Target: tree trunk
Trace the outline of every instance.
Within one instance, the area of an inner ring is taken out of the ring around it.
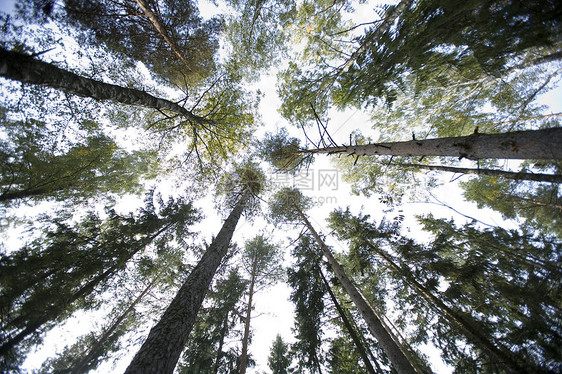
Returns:
[[[396,164],[396,166],[416,168],[450,172],[468,174],[484,175],[489,176],[494,176],[508,179],[537,181],[539,182],[562,183],[562,175],[558,174],[539,174],[520,172],[513,172],[489,169],[479,169],[454,167],[437,165],[409,164]]]
[[[380,318],[371,306],[370,306],[350,280],[344,270],[331,253],[328,248],[313,227],[307,218],[298,207],[294,206],[302,221],[314,237],[335,274],[338,279],[363,317],[371,333],[378,342],[390,360],[395,370],[400,374],[414,374],[419,372],[413,366],[395,336],[389,331],[385,327]]]
[[[364,363],[368,373],[377,374],[371,363],[366,352],[366,348],[361,340],[357,334],[346,314],[345,311],[339,303],[336,296],[333,292],[331,287],[329,283],[325,277],[322,271],[320,269],[320,275],[336,308],[341,318],[343,323],[352,339]]]
[[[91,360],[97,356],[100,349],[102,349],[106,342],[113,333],[119,326],[127,316],[131,312],[133,311],[135,307],[149,291],[154,285],[158,279],[159,276],[156,276],[155,278],[130,305],[115,321],[107,331],[103,333],[103,334],[96,343],[82,359],[75,365],[71,368],[68,369],[71,374],[77,374],[85,372],[83,369]]]
[[[159,374],[172,373],[193,327],[195,319],[218,267],[226,254],[234,231],[249,197],[249,193],[245,193],[227,218],[218,234],[182,286],[158,322],[151,330],[146,340],[131,362],[125,373],[150,373]]]
[[[507,373],[524,373],[513,358],[510,353],[497,347],[486,337],[482,334],[475,324],[471,323],[467,319],[450,308],[440,299],[434,295],[415,279],[411,274],[404,270],[397,264],[384,252],[369,242],[365,241],[369,248],[382,257],[387,262],[391,269],[403,278],[412,286],[417,290],[420,295],[439,311],[452,323],[456,325],[463,331],[468,340],[480,348],[495,362],[504,367]]]
[[[251,280],[249,291],[247,311],[246,312],[246,318],[245,323],[244,334],[242,342],[242,350],[240,358],[240,365],[239,374],[246,374],[247,362],[247,357],[249,336],[252,305],[252,302],[254,291],[256,274],[257,260],[258,259],[254,259],[252,267]]]
[[[301,150],[298,154],[302,155],[319,153],[332,154],[344,154],[358,156],[376,156],[381,155],[404,156],[444,156],[466,158],[474,160],[491,158],[510,159],[537,159],[562,160],[562,128],[552,128],[539,130],[519,131],[497,134],[482,134],[476,133],[468,136],[394,142],[349,146],[330,147],[308,150]]]
[[[164,26],[160,21],[158,17],[150,8],[146,0],[136,0],[137,4],[140,8],[144,14],[149,20],[158,32],[176,55],[184,64],[187,69],[191,71],[192,70],[189,65],[185,57],[176,44],[170,37],[167,32]]]
[[[158,110],[169,111],[184,117],[188,120],[200,124],[212,124],[210,120],[195,115],[190,111],[171,101],[153,96],[143,91],[119,86],[83,77],[50,64],[36,59],[31,56],[17,52],[13,52],[0,47],[0,76],[25,83],[41,85],[57,89],[69,94],[101,100],[109,100],[125,104],[141,106]]]

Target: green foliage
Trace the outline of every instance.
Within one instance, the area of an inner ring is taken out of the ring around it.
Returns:
[[[295,304],[295,326],[294,330],[297,342],[292,345],[291,350],[298,363],[297,371],[301,371],[305,368],[309,369],[312,373],[319,372],[322,360],[322,328],[325,309],[324,297],[326,290],[320,275],[320,250],[316,245],[314,239],[308,235],[302,235],[296,245],[291,252],[296,261],[294,267],[287,269],[288,283],[293,290],[290,297],[291,301]]]
[[[99,292],[106,288],[109,280],[124,268],[134,256],[141,253],[152,243],[157,255],[174,236],[182,239],[191,234],[188,227],[201,218],[189,202],[170,200],[164,204],[161,200],[159,210],[154,206],[152,194],[147,194],[146,205],[136,215],[122,216],[110,209],[107,213],[107,218],[103,219],[91,211],[78,223],[69,223],[60,218],[46,218],[47,229],[44,235],[20,249],[2,257],[0,261],[1,308],[3,338],[6,342],[2,350],[17,346],[26,336],[42,332],[67,316],[77,308],[92,307],[91,296],[94,291]]]
[[[283,188],[274,194],[269,203],[269,218],[276,223],[293,223],[300,222],[299,210],[302,212],[308,210],[312,205],[312,200],[304,195],[296,188]]]
[[[292,372],[289,368],[291,364],[291,358],[289,352],[289,344],[283,342],[282,337],[278,334],[275,339],[272,345],[268,359],[268,365],[272,372],[272,374],[288,374]]]
[[[296,173],[305,161],[305,157],[307,163],[312,163],[311,156],[308,157],[299,155],[298,152],[301,150],[300,145],[300,139],[289,137],[287,130],[285,128],[281,128],[276,134],[266,133],[265,137],[259,144],[259,155],[266,161],[273,165],[278,170],[284,172],[289,172]]]
[[[99,42],[105,43],[109,49],[127,58],[142,62],[157,75],[176,85],[183,86],[196,83],[211,73],[215,67],[214,56],[218,48],[218,35],[221,29],[221,23],[219,19],[203,21],[195,3],[190,1],[163,0],[155,3],[149,2],[151,10],[156,14],[166,33],[178,48],[185,61],[181,60],[173,51],[161,34],[143,13],[135,1],[114,2],[73,0],[65,0],[61,10],[56,2],[31,0],[19,5],[24,12],[34,9],[37,14],[44,13],[62,23],[66,23],[85,32],[85,39],[92,38]],[[88,43],[97,44],[92,39]]]
[[[53,140],[44,123],[31,120],[25,123],[17,122],[5,122],[3,126],[8,138],[0,141],[0,178],[1,191],[0,200],[6,203],[20,199],[46,199],[82,201],[95,196],[110,193],[119,194],[140,192],[142,178],[154,178],[157,169],[154,154],[145,152],[128,153],[118,148],[113,140],[103,135],[92,135],[86,139],[84,144],[75,144],[65,149],[49,143]]]
[[[232,208],[241,201],[245,204],[246,214],[250,217],[254,214],[258,213],[259,209],[259,195],[266,187],[266,177],[259,165],[250,160],[239,163],[234,163],[229,171],[222,174],[216,188],[216,193],[222,200],[222,207],[228,207]]]
[[[231,347],[226,346],[226,342],[233,338],[238,338],[238,334],[235,328],[243,311],[241,300],[248,283],[242,278],[238,271],[231,269],[227,277],[217,280],[215,285],[209,292],[207,299],[207,305],[200,311],[193,331],[190,335],[182,361],[179,366],[180,372],[186,374],[204,373],[231,372],[235,368],[238,355],[236,351]]]
[[[523,219],[525,228],[530,231],[535,230],[558,237],[562,237],[562,197],[559,184],[535,183],[483,176],[466,182],[461,183],[466,200],[476,202],[479,208],[486,207],[499,211],[507,219]]]
[[[257,289],[265,287],[282,279],[284,272],[282,265],[283,259],[283,254],[280,250],[279,246],[268,241],[268,239],[262,235],[259,235],[247,241],[246,241],[242,255],[241,261],[247,273],[254,277]]]
[[[361,367],[361,359],[354,345],[345,337],[339,337],[333,340],[332,340],[328,356],[328,361],[330,365],[330,373],[337,374],[363,374],[368,372],[365,369]]]
[[[411,320],[416,329],[412,339],[421,343],[430,339],[443,351],[443,359],[460,371],[472,370],[487,372],[501,372],[501,368],[487,357],[477,344],[468,349],[452,342],[462,340],[471,341],[457,325],[446,318],[439,306],[420,298],[421,289],[412,287],[415,280],[463,318],[470,321],[473,330],[485,336],[501,349],[508,349],[522,367],[531,372],[545,372],[559,369],[560,357],[553,349],[559,340],[557,332],[559,301],[559,270],[556,264],[560,261],[560,244],[545,238],[523,235],[519,232],[500,229],[477,230],[473,222],[460,227],[449,221],[430,217],[421,218],[424,228],[434,236],[429,244],[423,245],[401,235],[399,223],[383,222],[378,226],[370,222],[369,216],[354,216],[348,211],[337,211],[331,214],[330,224],[339,238],[350,240],[351,254],[360,259],[359,263],[365,270],[375,266],[391,270],[383,273],[389,288],[395,291],[394,302]]]

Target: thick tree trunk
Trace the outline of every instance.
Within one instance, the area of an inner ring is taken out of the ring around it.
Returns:
[[[252,305],[255,283],[256,273],[257,259],[254,259],[252,267],[251,280],[249,291],[244,332],[242,343],[242,350],[240,358],[240,365],[239,374],[246,374],[247,362],[248,345],[249,339],[250,325]]]
[[[388,357],[396,371],[400,374],[414,374],[418,372],[411,363],[396,337],[389,331],[385,327],[381,319],[374,310],[368,303],[353,284],[341,266],[333,256],[321,238],[315,230],[305,215],[295,206],[296,210],[304,223],[317,242],[336,276],[363,317],[370,331],[382,348]]]
[[[512,172],[490,169],[481,169],[453,167],[448,166],[415,164],[396,164],[396,166],[416,168],[431,170],[443,171],[456,173],[494,176],[508,179],[519,180],[526,180],[542,182],[557,183],[562,183],[562,175],[552,174],[537,174],[522,172]]]
[[[236,226],[243,211],[249,195],[245,194],[238,203],[227,218],[218,234],[180,289],[158,322],[151,330],[146,340],[133,359],[125,373],[148,373],[159,374],[172,373],[193,327],[196,317],[217,269],[226,253]]]
[[[390,268],[398,274],[417,290],[420,295],[439,311],[452,323],[458,326],[464,333],[468,340],[480,348],[495,362],[500,366],[503,366],[507,373],[522,373],[524,372],[509,353],[497,347],[486,337],[482,334],[475,324],[471,323],[467,319],[450,308],[440,299],[434,295],[415,279],[412,275],[405,271],[397,264],[384,252],[369,242],[365,241],[369,248],[379,255],[389,264]]]
[[[158,279],[158,275],[128,307],[113,323],[109,329],[101,336],[97,342],[79,362],[71,368],[68,369],[71,374],[77,374],[85,372],[84,368],[91,360],[95,358],[111,336],[123,321],[124,321],[128,314],[132,312],[137,304],[141,301],[154,285]]]
[[[308,150],[302,150],[298,154],[302,155],[319,153],[332,154],[344,154],[356,156],[377,156],[381,155],[404,156],[445,156],[470,159],[474,160],[491,158],[510,159],[539,159],[562,160],[562,128],[551,128],[539,130],[519,131],[497,134],[481,134],[477,133],[467,136],[397,142],[389,142],[363,145],[331,147]]]
[[[195,115],[183,107],[171,101],[153,96],[143,91],[119,86],[83,77],[50,64],[36,59],[31,56],[17,52],[13,52],[0,47],[0,76],[25,83],[41,85],[57,89],[69,94],[101,100],[109,100],[130,105],[135,105],[175,113],[184,117],[190,121],[201,124],[209,124],[213,121]]]
[[[372,365],[366,352],[366,348],[361,340],[357,334],[351,322],[348,318],[343,308],[338,301],[336,296],[332,290],[331,286],[325,277],[322,271],[320,271],[320,275],[337,310],[341,318],[344,325],[352,339],[363,361],[368,372],[372,374],[376,374],[376,372]]]

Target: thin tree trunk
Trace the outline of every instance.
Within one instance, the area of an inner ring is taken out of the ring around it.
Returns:
[[[245,193],[227,218],[218,234],[180,289],[158,322],[151,330],[146,340],[131,362],[125,373],[148,373],[159,374],[172,373],[193,327],[196,317],[217,269],[227,252],[234,231],[250,194]]]
[[[256,274],[257,260],[258,259],[254,259],[252,267],[251,280],[249,291],[248,300],[248,304],[246,314],[245,326],[244,330],[244,334],[242,342],[242,350],[240,358],[240,365],[239,374],[246,374],[247,363],[248,343],[249,339],[250,325],[252,305],[252,302],[254,291]]]
[[[200,124],[212,124],[210,120],[195,115],[190,111],[179,105],[169,100],[155,97],[143,91],[110,84],[84,77],[62,69],[54,65],[36,59],[31,56],[17,52],[9,51],[4,48],[0,47],[0,76],[25,83],[41,85],[57,89],[69,94],[101,100],[109,100],[130,105],[135,105],[153,109],[172,112],[182,116],[188,120]]]
[[[158,17],[150,8],[145,0],[136,0],[137,4],[140,8],[146,17],[147,17],[154,27],[162,37],[166,43],[170,46],[172,50],[184,64],[188,70],[192,71],[187,60],[184,55],[180,50],[176,43],[171,39],[166,30],[164,26],[160,21]]]
[[[424,298],[447,318],[452,323],[458,326],[469,340],[485,352],[492,360],[505,368],[508,373],[524,373],[510,354],[494,345],[488,338],[484,336],[476,326],[461,315],[451,309],[440,299],[434,295],[421,284],[409,273],[405,271],[389,257],[386,253],[370,243],[368,240],[363,241],[376,253],[381,256],[390,267],[394,271],[408,282]]]
[[[135,307],[144,297],[154,285],[159,278],[158,274],[155,278],[130,305],[115,321],[107,331],[101,336],[97,342],[89,351],[78,363],[68,370],[73,374],[77,374],[85,372],[83,369],[91,360],[97,356],[100,349],[105,345],[107,341],[114,332],[125,319],[129,313],[133,311]]]
[[[337,310],[341,318],[343,323],[352,339],[363,361],[368,372],[372,374],[375,374],[376,372],[372,365],[366,352],[366,348],[354,329],[343,308],[340,304],[329,283],[325,277],[322,271],[320,270],[320,275]]]
[[[406,141],[400,142],[390,142],[362,145],[330,147],[300,151],[296,154],[302,155],[322,153],[327,154],[345,154],[355,156],[377,156],[381,155],[404,156],[446,156],[470,159],[474,160],[491,158],[510,159],[539,159],[562,160],[562,128],[551,128],[539,130],[517,131],[499,134],[482,134],[476,133],[468,136]]]
[[[304,214],[297,206],[294,206],[302,221],[314,237],[335,274],[338,279],[363,317],[371,333],[378,342],[390,360],[395,370],[400,374],[414,374],[418,372],[412,364],[395,336],[389,331],[385,327],[381,319],[370,305],[366,301],[348,277],[344,270],[331,253],[323,241]]]
[[[522,172],[513,172],[490,169],[481,169],[453,167],[448,166],[415,164],[402,163],[395,166],[416,168],[449,172],[480,175],[495,176],[508,179],[521,180],[526,180],[542,182],[558,183],[562,183],[562,175],[558,174],[538,174]]]

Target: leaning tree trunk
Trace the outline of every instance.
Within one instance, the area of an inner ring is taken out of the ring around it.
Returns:
[[[364,145],[330,147],[308,150],[302,150],[296,154],[303,155],[320,153],[329,154],[345,154],[353,156],[377,156],[381,155],[402,156],[444,156],[470,159],[474,160],[494,158],[505,159],[537,159],[562,160],[562,127],[538,130],[519,131],[497,134],[485,134],[475,133],[468,136],[394,142],[376,143]]]
[[[141,106],[163,111],[169,111],[180,115],[193,122],[201,124],[210,124],[210,120],[200,117],[183,107],[169,100],[155,97],[143,91],[119,86],[80,76],[51,64],[36,59],[31,56],[22,53],[10,51],[0,47],[0,76],[25,83],[41,85],[57,89],[69,94],[101,100],[109,100],[125,104]]]
[[[343,323],[352,339],[364,363],[368,373],[372,374],[376,374],[376,372],[372,365],[366,352],[366,348],[356,332],[344,309],[340,304],[329,283],[325,277],[322,271],[320,270],[320,275],[325,285],[337,311],[341,318]]]
[[[393,367],[400,374],[413,374],[418,373],[410,361],[397,339],[384,325],[381,319],[374,310],[367,302],[351,281],[342,267],[333,256],[324,242],[301,210],[297,206],[293,206],[301,219],[315,239],[339,281],[342,285],[361,314],[365,321],[370,331],[386,354],[391,362]]]
[[[131,362],[125,373],[150,373],[159,374],[172,373],[193,327],[196,317],[217,269],[227,252],[232,236],[249,196],[246,192],[234,208],[224,223],[220,231],[180,289],[158,322],[151,330],[146,340]]]
[[[239,374],[246,374],[247,363],[248,343],[249,340],[250,324],[252,305],[255,283],[257,262],[257,258],[254,258],[252,267],[251,280],[249,291],[248,301],[245,324],[243,340],[242,341],[242,350],[240,358],[240,365]]]
[[[499,170],[476,168],[478,169],[470,168],[465,168],[435,165],[414,164],[400,163],[395,166],[441,171],[466,174],[470,174],[492,176],[516,180],[524,180],[555,183],[557,184],[562,183],[562,174],[538,174],[522,172],[512,172]]]
[[[493,362],[499,363],[497,365],[503,366],[507,373],[522,373],[524,372],[513,358],[510,353],[497,347],[485,336],[481,332],[473,323],[447,306],[442,300],[437,297],[421,284],[409,273],[405,271],[397,264],[384,252],[369,242],[364,240],[368,247],[383,258],[394,272],[403,278],[424,298],[435,308],[439,311],[452,323],[461,329],[470,342],[477,346],[491,358]]]

